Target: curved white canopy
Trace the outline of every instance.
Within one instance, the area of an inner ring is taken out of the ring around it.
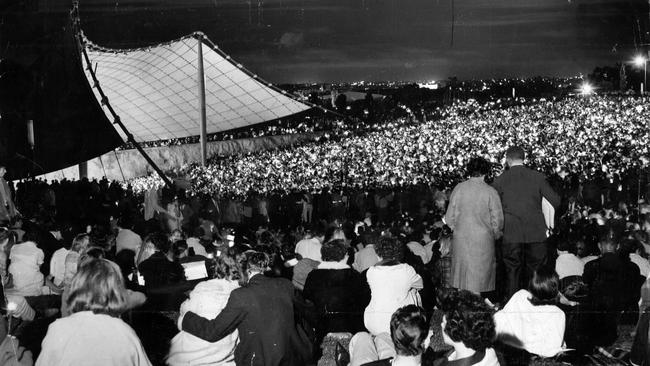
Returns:
[[[92,69],[108,101],[129,131],[140,142],[179,138],[200,135],[198,64],[198,40],[203,39],[203,52],[206,100],[207,133],[214,133],[247,126],[283,117],[306,110],[309,106],[294,99],[286,93],[261,80],[233,61],[199,32],[175,41],[151,47],[131,50],[117,50],[100,47],[84,38],[83,44],[89,57]],[[85,75],[90,84],[94,85],[92,76],[85,59],[82,57]],[[102,101],[97,88],[92,87],[96,99]],[[104,111],[111,121],[113,117],[103,105]],[[123,131],[116,129],[124,139]]]

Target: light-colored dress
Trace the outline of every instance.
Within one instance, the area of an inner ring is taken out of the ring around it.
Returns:
[[[517,348],[524,349],[530,353],[545,357],[552,357],[563,350],[566,317],[563,311],[555,305],[533,305],[529,300],[532,296],[528,291],[522,289],[515,293],[504,307],[494,315],[497,335],[498,339],[505,343]]]
[[[102,314],[95,314],[90,311],[82,311],[57,320],[49,326],[48,331],[42,343],[42,350],[36,362],[36,366],[90,365],[97,366],[147,366],[151,364],[137,335],[125,322],[118,318]]]
[[[500,198],[496,190],[484,182],[483,177],[474,177],[457,185],[452,192],[449,205],[445,217],[445,222],[453,230],[451,268],[451,287],[467,290],[478,293],[491,291],[495,290],[496,269],[495,242],[502,234],[504,220]]]
[[[199,283],[190,294],[189,298],[181,306],[178,327],[181,331],[171,340],[170,351],[166,361],[169,366],[194,365],[234,365],[234,350],[238,343],[238,334],[237,330],[217,342],[211,343],[182,330],[182,324],[183,316],[189,311],[207,319],[214,319],[225,308],[231,292],[239,286],[237,282],[220,279],[214,279]]]
[[[53,277],[53,283],[58,286],[62,284],[64,280],[65,270],[65,260],[69,251],[68,249],[64,248],[59,248],[53,255],[50,262],[50,273]]]
[[[65,259],[65,270],[63,280],[63,284],[65,287],[70,286],[72,280],[76,274],[78,269],[78,264],[80,257],[80,253],[73,251],[69,251]]]
[[[44,280],[44,276],[40,271],[40,267],[44,261],[44,254],[42,250],[36,246],[35,242],[25,242],[21,244],[13,246],[10,253],[10,259],[9,272],[12,276],[13,286],[11,294],[25,296],[38,296],[43,294]]]
[[[390,334],[390,320],[393,313],[401,307],[412,304],[420,305],[420,298],[417,290],[423,287],[422,279],[409,264],[398,264],[396,265],[376,265],[368,269],[366,277],[371,291],[371,299],[364,312],[364,323],[369,332],[373,335],[377,335],[385,332]]]

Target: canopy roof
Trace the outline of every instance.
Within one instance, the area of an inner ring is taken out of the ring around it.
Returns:
[[[310,107],[252,74],[221,51],[206,37],[199,32],[168,43],[145,48],[127,50],[109,49],[98,46],[83,37],[83,44],[91,64],[90,70],[83,56],[85,74],[90,85],[94,85],[91,73],[94,73],[108,101],[131,134],[140,142],[181,138],[200,134],[198,67],[198,42],[202,42],[205,81],[207,133],[213,133],[247,126],[283,117],[303,111]],[[93,86],[93,94],[101,102],[100,92]],[[102,102],[105,115],[112,121],[112,116]],[[116,129],[124,139],[123,131]]]

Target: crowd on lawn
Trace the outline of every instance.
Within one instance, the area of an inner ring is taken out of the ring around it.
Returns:
[[[649,147],[645,100],[619,97],[594,97],[473,111],[471,102],[450,110],[444,119],[415,126],[392,126],[378,132],[284,150],[218,160],[206,168],[190,167],[191,185],[187,191],[134,180],[132,186],[101,180],[46,182],[31,180],[12,186],[0,171],[0,274],[3,296],[0,355],[3,364],[36,365],[147,365],[151,364],[310,365],[325,357],[321,346],[331,334],[350,333],[349,346],[336,345],[336,363],[356,365],[504,365],[549,362],[588,363],[593,353],[604,352],[621,338],[621,324],[637,328],[628,361],[638,365],[650,362],[648,334],[650,293],[650,212],[644,166]],[[176,312],[176,335],[153,346],[147,340],[157,335],[137,332],[133,316]]]
[[[503,154],[507,146],[520,145],[529,152],[529,165],[547,175],[550,179],[596,181],[624,187],[634,187],[625,180],[635,179],[639,169],[648,166],[650,131],[647,127],[648,105],[646,99],[621,96],[594,96],[553,101],[540,100],[535,102],[500,107],[497,102],[480,103],[473,101],[457,104],[439,111],[442,118],[414,124],[387,123],[367,134],[342,136],[326,142],[317,142],[291,148],[217,158],[205,167],[195,165],[184,168],[180,175],[187,176],[191,183],[190,192],[232,197],[244,197],[253,192],[264,195],[300,192],[318,193],[325,189],[395,188],[423,184],[449,189],[461,180],[464,165],[474,156],[483,156],[495,165],[495,175],[501,170]],[[153,175],[128,181],[135,192],[142,192],[163,183],[159,177]]]

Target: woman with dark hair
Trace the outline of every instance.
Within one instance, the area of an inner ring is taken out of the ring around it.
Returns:
[[[392,314],[390,322],[390,335],[374,338],[369,333],[363,332],[358,333],[350,340],[350,366],[375,366],[408,365],[416,366],[421,364],[424,351],[428,346],[429,324],[424,310],[416,305],[408,305],[398,309]],[[387,357],[386,351],[395,349],[391,356]]]
[[[169,366],[198,364],[221,365],[234,365],[234,350],[238,342],[238,330],[234,331],[217,342],[211,343],[196,337],[182,330],[183,317],[189,311],[208,319],[214,319],[225,307],[232,291],[239,287],[239,282],[242,278],[238,262],[235,257],[227,256],[213,258],[214,272],[213,279],[199,283],[190,293],[188,299],[180,306],[180,316],[178,322],[180,332],[171,341],[170,351],[166,361]]]
[[[468,180],[457,185],[452,192],[444,221],[453,230],[451,268],[451,287],[468,290],[477,293],[495,291],[496,265],[495,242],[502,234],[504,220],[500,198],[498,192],[485,182],[485,176],[489,173],[490,165],[488,161],[480,157],[470,159],[467,166]]]
[[[493,317],[494,311],[480,296],[468,291],[451,289],[442,293],[438,300],[438,306],[443,312],[441,327],[444,342],[454,348],[444,358],[435,362],[435,366],[452,365],[460,362],[464,365],[499,365],[495,351],[491,347],[496,338],[495,324]]]
[[[371,291],[371,300],[364,313],[364,323],[369,332],[374,336],[384,333],[389,333],[391,314],[400,307],[412,304],[421,305],[418,290],[423,288],[423,280],[410,265],[402,263],[404,256],[404,245],[396,239],[382,237],[376,245],[375,250],[380,260],[377,264],[369,268],[366,273],[366,278]]]
[[[551,357],[563,350],[566,321],[564,312],[557,306],[561,299],[559,278],[553,269],[542,266],[535,271],[527,289],[520,290],[513,295],[504,308],[497,312],[494,317],[499,340],[505,344],[544,357]]]
[[[136,333],[118,317],[128,308],[128,297],[123,278],[117,265],[107,260],[95,258],[82,262],[70,285],[70,294],[63,305],[72,315],[60,319],[51,324],[42,343],[42,350],[36,363],[37,366],[78,365],[151,365]]]

